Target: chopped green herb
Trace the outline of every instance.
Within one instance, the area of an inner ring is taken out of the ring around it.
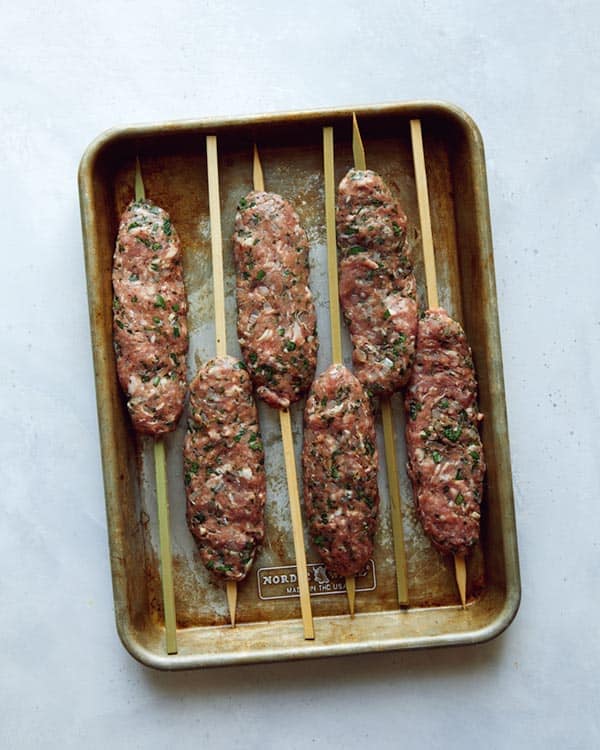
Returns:
[[[174,353],[170,353],[170,355],[169,355],[173,362],[175,366],[179,366],[179,360],[176,354]]]
[[[463,493],[458,493],[454,500],[454,502],[456,505],[460,505],[464,504],[464,496],[461,494]]]
[[[333,465],[331,469],[331,477],[334,479],[338,479],[339,477],[339,472],[336,466],[337,465]]]
[[[155,316],[153,317],[153,321],[156,325],[160,325],[161,323],[161,319]]]
[[[152,243],[151,248],[152,250],[157,251],[161,249],[161,244],[156,242],[154,243]]]
[[[159,376],[155,376],[157,377],[154,377],[153,381],[152,381],[154,386],[157,387],[160,383],[161,379]]]
[[[391,311],[390,313],[389,309],[386,309],[383,316],[386,320],[390,318],[391,316]]]
[[[179,312],[180,307],[179,304],[175,303],[171,306],[173,311],[178,312]]]
[[[326,540],[321,534],[313,538],[313,543],[317,546],[322,546],[325,544]]]
[[[455,427],[447,427],[443,429],[443,433],[446,438],[452,442],[457,442],[462,432],[462,427],[459,425]]]
[[[241,198],[238,205],[238,208],[244,210],[244,209],[248,208],[248,203],[245,198]]]
[[[129,281],[132,282],[138,281],[139,279],[139,278],[138,274],[132,273],[129,277]]]
[[[260,270],[259,270],[256,276],[256,278],[259,282],[260,281],[264,278],[266,274],[264,270],[262,269]]]
[[[154,308],[155,307],[166,309],[166,304],[164,299],[161,294],[157,294],[155,298],[154,304]]]
[[[294,351],[296,348],[296,343],[290,340],[287,340],[284,345],[284,348],[288,351]]]
[[[473,450],[469,452],[469,454],[473,460],[474,465],[475,464],[479,461],[480,457],[480,455],[478,451]]]
[[[461,480],[464,478],[462,472],[460,468],[457,471],[455,479],[457,480]]]
[[[435,451],[432,451],[432,457],[435,464],[439,464],[442,460],[442,456],[437,450],[433,450]]]
[[[171,223],[169,220],[165,220],[163,224],[163,229],[164,233],[168,236],[170,236],[172,231]]]
[[[245,363],[239,360],[238,360],[235,365],[234,368],[236,369],[240,369],[247,370]]]
[[[150,263],[150,266],[151,270],[155,271],[155,272],[160,270],[160,264],[156,261],[154,261]]]
[[[449,403],[448,399],[444,398],[445,399],[441,399],[438,404],[441,409],[447,409],[449,405]]]
[[[116,324],[120,329],[124,329],[125,326],[124,325],[121,320],[116,319]]]
[[[142,225],[137,222],[132,222],[132,223],[128,225],[127,229],[128,231],[135,228],[141,227]]]
[[[422,411],[423,405],[419,402],[411,401],[409,407],[409,415],[411,420],[415,421],[417,417],[418,412]]]
[[[253,364],[255,364],[256,363],[258,358],[256,353],[254,352],[250,352],[248,356],[249,361]]]
[[[364,251],[363,247],[359,246],[351,246],[348,252],[349,255],[355,255],[359,253]]]
[[[395,236],[400,237],[402,236],[403,231],[402,229],[396,222],[392,222],[392,225]]]
[[[180,329],[178,325],[174,323],[173,328],[173,335],[177,338],[181,337],[180,336]]]
[[[258,451],[263,451],[263,445],[261,440],[257,433],[253,433],[248,442],[248,446],[249,446],[251,450]]]

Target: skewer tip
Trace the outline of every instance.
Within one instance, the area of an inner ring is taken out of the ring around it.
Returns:
[[[352,144],[354,164],[355,169],[360,170],[366,170],[366,157],[358,123],[355,113],[353,111],[352,120]]]
[[[256,143],[254,143],[253,148],[253,186],[255,191],[262,192],[265,190],[264,179],[260,157]]]
[[[464,555],[454,555],[455,576],[463,610],[466,608],[466,583],[467,579],[466,564]]]
[[[145,199],[145,190],[142,176],[140,160],[139,159],[139,155],[136,155],[135,170],[135,186],[134,184],[135,200],[137,201],[141,201]]]
[[[227,581],[226,587],[226,591],[229,609],[231,625],[234,629],[236,624],[236,616],[237,594],[237,585],[236,581],[231,581]]]
[[[353,576],[349,576],[345,578],[346,582],[346,589],[347,595],[350,614],[351,618],[353,618],[355,613],[355,606],[356,584],[356,578]]]

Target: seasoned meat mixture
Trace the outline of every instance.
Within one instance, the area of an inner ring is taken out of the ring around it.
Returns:
[[[139,432],[156,436],[173,430],[182,412],[186,389],[186,356],[188,341],[186,318],[187,304],[182,271],[182,257],[178,235],[167,213],[149,200],[133,201],[122,215],[115,249],[112,276],[114,296],[113,305],[113,332],[119,382],[127,397],[127,405],[135,429]]]
[[[464,554],[479,540],[480,512],[485,465],[478,424],[482,417],[477,408],[477,386],[470,349],[461,326],[442,309],[428,310],[418,324],[416,360],[405,398],[407,416],[406,434],[409,472],[413,484],[418,512],[425,532],[442,553]]]
[[[290,203],[275,193],[252,192],[239,202],[235,223],[233,245],[237,277],[238,335],[244,359],[257,389],[257,395],[274,408],[282,409],[301,398],[308,389],[314,375],[318,345],[314,304],[309,284],[308,240]]]
[[[377,479],[378,461],[374,423],[369,399],[360,383],[352,373],[342,365],[333,365],[315,379],[306,404],[303,454],[304,499],[312,537],[328,570],[333,574],[341,576],[353,576],[361,571],[372,554],[379,502]]]
[[[263,512],[266,494],[266,480],[264,466],[264,453],[250,379],[243,362],[228,356],[212,359],[200,369],[190,386],[190,419],[184,445],[184,477],[187,499],[187,523],[196,541],[205,567],[224,579],[241,580],[247,575],[264,536]]]
[[[370,395],[389,395],[398,390],[407,382],[413,362],[417,319],[416,285],[406,238],[406,217],[380,176],[370,170],[351,169],[341,181],[338,191],[336,220],[339,257],[340,298],[344,316],[349,328],[353,347],[353,361],[356,374]]]

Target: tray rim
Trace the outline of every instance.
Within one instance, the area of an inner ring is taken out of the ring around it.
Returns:
[[[400,637],[384,641],[364,640],[359,642],[321,645],[316,641],[308,646],[271,648],[268,653],[258,650],[235,653],[180,655],[158,654],[133,637],[126,600],[124,563],[118,551],[114,521],[118,499],[109,459],[111,432],[105,421],[102,391],[104,387],[100,335],[95,326],[95,311],[101,300],[92,281],[93,267],[97,254],[93,240],[93,217],[90,208],[93,192],[94,167],[104,148],[117,141],[164,134],[168,132],[181,133],[266,124],[285,121],[308,122],[330,117],[335,121],[356,115],[392,115],[422,117],[433,114],[445,116],[467,131],[473,150],[473,168],[482,189],[476,192],[476,210],[490,256],[490,268],[487,280],[492,292],[490,310],[493,319],[488,322],[496,333],[502,363],[486,171],[483,140],[477,124],[463,109],[451,103],[438,100],[410,100],[376,104],[261,113],[252,115],[221,116],[117,126],[103,131],[85,149],[78,168],[78,183],[93,357],[96,397],[116,626],[120,640],[129,654],[143,665],[161,670],[174,670],[339,656],[370,652],[470,645],[490,641],[505,631],[516,617],[521,602],[521,587],[518,547],[503,368],[497,373],[501,397],[503,429],[506,440],[508,483],[511,490],[501,517],[501,535],[504,545],[505,594],[503,607],[491,622],[476,630],[417,637]],[[383,612],[361,615],[372,617],[387,615]],[[338,616],[315,617],[316,622]]]

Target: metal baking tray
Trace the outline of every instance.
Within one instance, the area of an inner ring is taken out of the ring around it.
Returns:
[[[277,412],[259,405],[268,478],[266,542],[246,582],[239,587],[237,627],[229,627],[224,589],[209,580],[187,529],[181,451],[186,418],[167,440],[178,654],[166,655],[159,572],[156,506],[150,442],[134,434],[117,381],[111,331],[111,260],[120,214],[133,195],[135,155],[140,155],[147,195],[169,211],[182,240],[186,286],[190,302],[189,378],[201,362],[214,355],[214,327],[205,135],[218,135],[229,352],[239,354],[235,330],[234,274],[230,241],[237,202],[251,189],[252,143],[259,145],[267,187],[289,199],[297,209],[311,244],[311,281],[317,306],[320,347],[317,372],[330,363],[321,126],[334,126],[336,181],[351,167],[351,111],[342,109],[240,118],[178,122],[114,129],[100,136],[87,148],[79,168],[79,186],[116,619],[119,634],[127,650],[142,663],[160,669],[179,669],[481,642],[500,634],[514,618],[521,598],[509,449],[483,145],[477,127],[466,113],[451,105],[428,101],[356,108],[370,168],[381,173],[403,205],[411,223],[420,301],[425,306],[424,281],[409,127],[410,117],[422,120],[441,305],[463,323],[472,347],[478,376],[480,408],[485,414],[482,431],[488,467],[484,497],[481,543],[468,560],[468,606],[459,607],[451,560],[442,558],[424,536],[414,510],[410,484],[405,472],[404,419],[398,395],[393,400],[409,578],[410,608],[400,609],[395,598],[395,575],[382,437],[379,433],[381,509],[374,556],[357,585],[357,616],[349,618],[342,582],[328,577],[306,537],[316,640],[304,641],[294,574],[292,536]],[[302,402],[291,409],[295,443],[299,459],[302,435]],[[344,343],[347,364],[350,352],[347,337]]]

